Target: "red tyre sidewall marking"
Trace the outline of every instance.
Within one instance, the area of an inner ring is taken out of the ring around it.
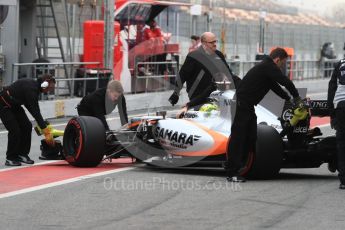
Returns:
[[[68,125],[72,125],[77,129],[79,133],[79,138],[78,136],[79,141],[79,145],[78,148],[74,157],[70,157],[70,160],[74,162],[79,158],[82,148],[83,144],[83,140],[82,131],[80,125],[77,120],[73,119],[69,121]]]

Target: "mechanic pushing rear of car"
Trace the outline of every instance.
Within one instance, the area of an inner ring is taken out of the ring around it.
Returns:
[[[248,155],[249,151],[255,151],[255,146],[257,135],[257,118],[255,112],[254,106],[258,104],[271,89],[272,91],[285,100],[290,100],[290,96],[282,89],[280,85],[284,86],[290,93],[293,97],[295,103],[299,103],[301,99],[297,90],[293,83],[288,77],[284,75],[281,69],[285,65],[288,56],[286,51],[281,48],[277,48],[272,50],[269,56],[265,57],[264,60],[249,70],[242,80],[236,92],[236,112],[232,124],[229,144],[227,150],[227,162],[225,162],[225,166],[227,173],[227,180],[231,182],[245,182],[245,178],[240,175],[240,170],[243,166],[243,161]]]
[[[5,166],[19,166],[23,163],[30,164],[34,164],[34,161],[30,159],[29,154],[31,147],[31,139],[32,125],[25,112],[22,106],[23,104],[35,119],[45,136],[45,140],[47,144],[53,146],[55,143],[50,128],[48,128],[41,114],[38,101],[40,93],[46,93],[54,90],[55,86],[55,80],[51,75],[46,74],[36,80],[30,79],[20,79],[13,83],[9,86],[4,88],[2,92],[0,92],[0,117],[5,127],[8,131],[8,142]]]
[[[169,100],[172,105],[174,105],[178,102],[180,90],[182,89],[184,83],[186,82],[187,86],[186,88],[188,95],[190,101],[183,106],[180,114],[182,114],[191,108],[198,110],[207,100],[211,93],[217,89],[215,81],[222,81],[227,80],[234,84],[229,85],[233,88],[237,87],[241,79],[233,74],[226,61],[224,56],[217,48],[217,38],[212,32],[206,32],[201,35],[201,46],[188,54],[184,63],[182,66],[176,79],[175,89]]]
[[[331,120],[331,127],[336,130],[337,154],[337,166],[339,174],[338,175],[340,182],[339,189],[345,189],[345,59],[341,59],[337,64],[329,81],[328,96],[327,102],[330,110]]]
[[[124,90],[120,82],[115,80],[111,80],[107,85],[107,87],[101,88],[90,94],[83,97],[80,103],[78,104],[77,109],[79,116],[92,116],[100,119],[102,122],[106,130],[110,130],[108,124],[105,118],[105,115],[110,114],[116,107],[118,104],[118,110],[120,115],[121,125],[125,127],[128,122],[128,118],[125,98],[123,94]]]

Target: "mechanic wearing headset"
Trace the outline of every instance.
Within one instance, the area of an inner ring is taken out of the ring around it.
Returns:
[[[214,79],[217,76],[221,76],[226,77],[229,82],[234,82],[233,87],[237,86],[241,80],[240,78],[234,75],[226,62],[224,55],[219,51],[217,49],[217,40],[215,35],[210,32],[206,32],[201,35],[201,46],[188,54],[184,63],[181,68],[176,80],[174,93],[170,96],[169,101],[173,106],[179,101],[179,93],[186,81],[187,86],[187,91],[190,101],[183,106],[180,114],[182,114],[192,107],[195,107],[196,111],[203,104],[207,102],[207,99],[211,93],[217,89],[215,81],[220,79]],[[223,81],[224,79],[219,80]]]
[[[90,94],[85,96],[78,105],[77,108],[78,114],[81,116],[92,116],[100,119],[102,122],[106,130],[110,130],[105,117],[106,114],[110,114],[115,108],[118,104],[119,108],[118,110],[120,114],[121,125],[125,126],[128,122],[127,110],[126,106],[126,102],[125,98],[123,94],[124,90],[120,82],[115,80],[111,80],[107,85],[107,87],[101,88]]]
[[[301,99],[297,90],[292,82],[282,73],[281,68],[285,66],[288,55],[284,49],[280,48],[276,48],[261,62],[248,71],[242,80],[236,92],[236,111],[234,119],[232,123],[230,140],[227,151],[227,162],[225,162],[225,167],[227,171],[227,180],[231,182],[244,182],[245,180],[240,174],[240,170],[243,165],[242,159],[247,155],[251,149],[255,150],[255,146],[257,131],[257,118],[255,112],[254,106],[258,104],[268,92],[270,89],[272,91],[285,100],[290,100],[290,96],[282,89],[280,85],[283,85],[290,93],[294,98],[294,102],[298,103]]]
[[[0,93],[0,116],[1,120],[8,132],[8,141],[5,166],[19,166],[23,163],[30,164],[34,164],[34,161],[30,159],[29,154],[31,146],[31,139],[32,125],[21,105],[24,105],[34,118],[44,133],[47,144],[52,146],[55,144],[51,130],[47,126],[41,115],[38,101],[40,93],[46,93],[54,90],[55,84],[55,80],[51,75],[46,74],[36,80],[30,79],[20,79],[13,83],[9,86],[4,88]]]
[[[337,64],[334,70],[329,82],[328,95],[328,106],[330,110],[331,118],[331,127],[336,130],[337,152],[337,163],[338,175],[340,182],[339,189],[345,189],[345,59],[341,59]]]

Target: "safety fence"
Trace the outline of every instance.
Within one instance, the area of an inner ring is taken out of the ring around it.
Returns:
[[[284,69],[284,74],[294,81],[329,78],[331,75],[336,64],[339,60],[332,60],[328,59],[326,60],[288,60],[285,68]],[[228,63],[233,72],[237,75],[242,78],[248,71],[260,61],[229,61]]]
[[[289,68],[287,69],[288,73],[288,76],[290,76],[290,79],[298,81],[299,80],[321,79],[331,77],[332,74],[335,66],[338,61],[339,60],[318,60],[316,61],[290,61],[288,64]]]
[[[48,73],[54,75],[56,79],[56,85],[55,92],[50,95],[42,95],[42,99],[79,97],[82,97],[101,87],[105,87],[112,76],[112,70],[98,67],[90,69],[82,66],[89,65],[101,66],[99,62],[68,62],[66,63],[13,63],[12,72],[22,70],[28,71],[26,75],[31,77],[36,78],[43,74]],[[179,70],[179,63],[176,61],[154,62],[146,62],[143,61],[135,63],[135,71],[131,73],[132,77],[128,80],[131,81],[131,89],[128,93],[154,92],[170,90],[174,88],[174,84],[176,75]],[[285,69],[285,74],[294,81],[301,81],[305,80],[329,78],[332,73],[337,60],[289,60]],[[233,72],[241,78],[255,65],[260,61],[229,61],[228,63]],[[68,70],[69,75],[66,75],[66,65]]]
[[[36,78],[44,74],[51,74],[55,76],[56,82],[55,92],[50,96],[45,96],[42,98],[48,98],[53,96],[59,98],[74,97],[72,96],[82,97],[101,87],[105,87],[112,75],[112,70],[99,67],[89,68],[83,67],[89,65],[100,66],[100,62],[66,62],[64,63],[14,63],[12,66],[12,75],[13,77],[16,70],[20,78]],[[179,68],[177,61],[140,61],[135,63],[134,69],[130,71],[131,76],[126,80],[130,87],[126,92],[129,93],[135,93],[152,92],[165,91],[173,88],[175,77]],[[13,83],[16,79],[12,78]]]
[[[134,86],[135,84],[134,91],[136,93],[142,91],[146,92],[153,91],[162,91],[172,89],[174,84],[176,75],[179,70],[179,65],[177,61],[136,61],[134,68],[134,74],[135,78]]]
[[[112,74],[112,70],[103,68],[96,66],[100,66],[100,62],[65,62],[63,63],[14,63],[12,66],[12,76],[14,76],[13,72],[17,71],[19,76],[23,77],[27,77],[35,79],[45,74],[50,74],[54,76],[56,80],[55,92],[50,94],[46,94],[42,95],[41,99],[48,99],[52,97],[57,98],[62,98],[78,96],[76,97],[82,97],[88,94],[101,87],[105,87],[109,80]],[[86,65],[93,65],[97,67],[91,69],[83,67]],[[16,80],[12,78],[12,83]],[[66,68],[68,73],[66,75]]]

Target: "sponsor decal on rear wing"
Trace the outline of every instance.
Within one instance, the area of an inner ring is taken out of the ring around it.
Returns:
[[[329,107],[328,109],[328,104],[327,100],[310,100],[310,108],[311,116],[317,117],[321,117],[330,116]]]

